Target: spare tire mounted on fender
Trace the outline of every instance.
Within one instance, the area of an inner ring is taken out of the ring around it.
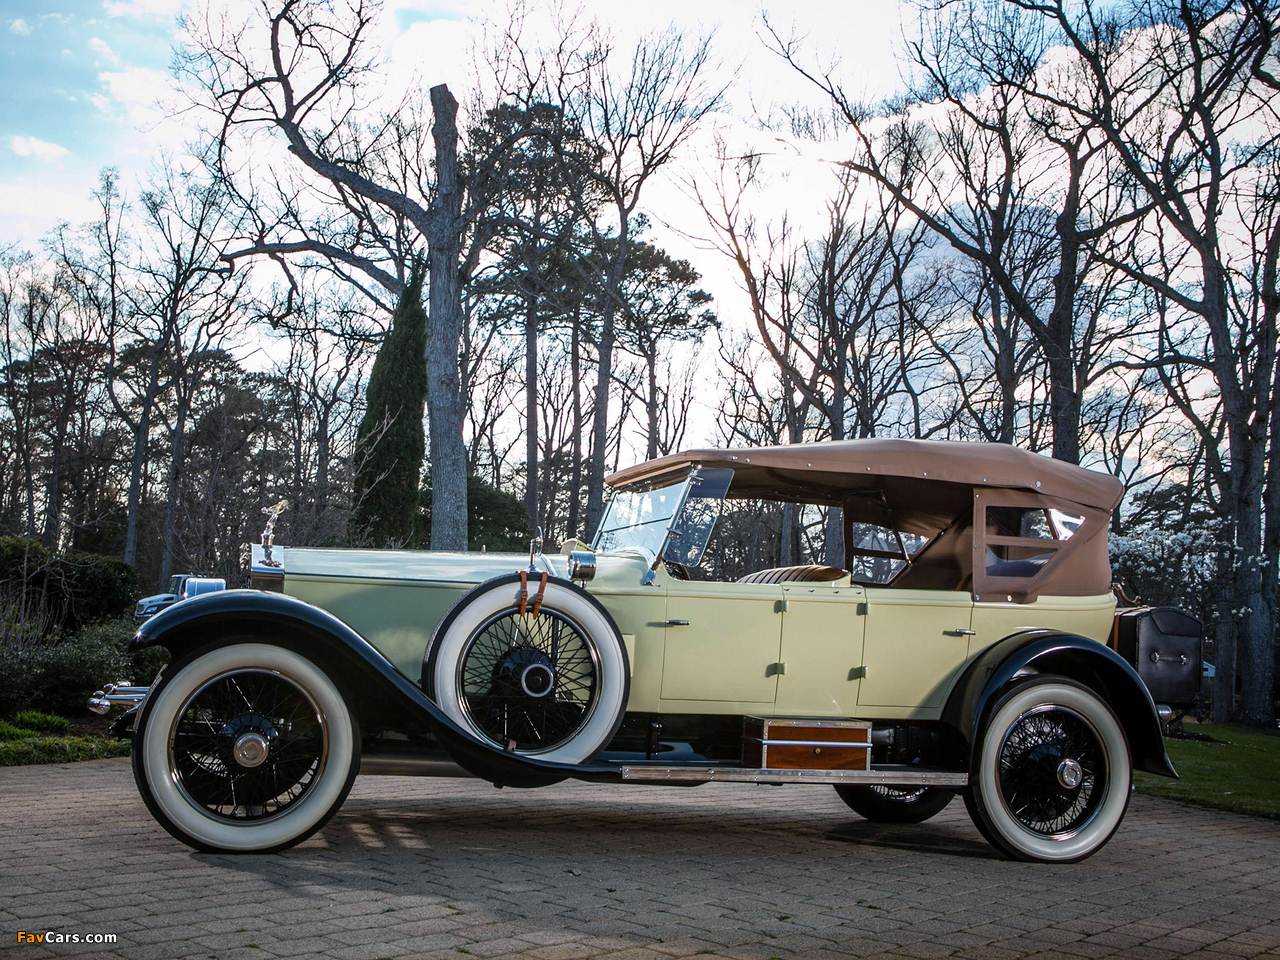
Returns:
[[[566,763],[580,763],[593,757],[613,739],[622,720],[629,693],[630,667],[621,634],[609,613],[587,592],[567,580],[548,576],[540,604],[535,605],[542,574],[527,574],[527,597],[522,604],[522,575],[517,573],[483,582],[459,598],[436,627],[424,657],[422,687],[451,719],[481,739],[515,753]]]

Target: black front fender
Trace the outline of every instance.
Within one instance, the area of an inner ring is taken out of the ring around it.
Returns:
[[[1001,640],[980,654],[961,676],[946,705],[941,719],[964,737],[971,756],[977,751],[981,725],[999,693],[1016,679],[1039,674],[1061,675],[1086,685],[1107,702],[1119,719],[1128,737],[1134,768],[1177,779],[1166,750],[1155,705],[1147,688],[1132,666],[1109,648],[1093,640],[1055,631],[1039,629],[1023,631]]]
[[[131,651],[162,645],[176,661],[204,649],[248,640],[288,647],[318,664],[338,686],[366,729],[386,728],[406,733],[422,731],[431,734],[454,761],[473,775],[497,784],[519,787],[545,786],[567,779],[617,779],[617,769],[607,764],[563,764],[519,756],[481,742],[462,729],[373,646],[342,621],[322,609],[287,595],[253,590],[232,590],[205,595],[178,603],[142,624],[131,643]]]

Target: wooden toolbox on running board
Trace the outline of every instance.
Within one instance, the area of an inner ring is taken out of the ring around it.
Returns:
[[[745,717],[744,722],[743,745],[743,765],[748,768],[780,769],[870,770],[870,744],[871,724],[864,721]]]

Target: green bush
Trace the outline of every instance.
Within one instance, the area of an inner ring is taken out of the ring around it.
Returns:
[[[13,722],[16,726],[42,733],[65,733],[70,727],[70,721],[66,718],[34,710],[24,710],[18,712],[14,717]]]
[[[94,638],[68,638],[57,642],[24,650],[0,652],[0,713],[11,714],[26,708],[59,714],[79,714],[84,712],[88,698],[105,683],[127,678],[132,665],[129,657],[115,644]]]
[[[5,721],[0,719],[0,741],[4,741],[37,737],[38,733],[31,729],[24,728],[23,726]]]
[[[140,685],[149,685],[168,658],[167,650],[154,648],[131,654],[126,650],[135,630],[132,623],[123,619],[94,624],[74,636],[57,638],[43,644],[20,649],[0,649],[0,716],[27,710],[72,716],[84,714],[89,697],[106,683],[128,680]]]
[[[86,553],[75,553],[62,556],[53,555],[36,541],[18,537],[0,537],[0,591],[16,600],[25,600],[25,606],[35,617],[40,610],[53,621],[52,626],[74,631],[86,624],[125,614],[132,606],[141,590],[137,572],[132,566],[114,558]]]
[[[130,612],[141,592],[141,583],[136,568],[115,558],[85,553],[73,553],[61,558],[59,562],[67,574],[68,585],[69,615],[63,625],[68,629],[76,629],[83,625],[122,616]]]
[[[116,679],[128,679],[139,685],[149,685],[160,669],[169,659],[168,651],[160,647],[154,647],[128,654],[128,647],[136,631],[136,625],[129,619],[116,619],[101,622],[85,628],[78,635],[79,640],[90,643],[111,645],[127,656],[128,666],[120,678],[106,678],[104,682],[112,682]]]

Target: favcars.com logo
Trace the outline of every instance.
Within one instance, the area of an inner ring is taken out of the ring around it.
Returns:
[[[76,934],[62,933],[55,931],[37,932],[30,932],[18,931],[17,936],[17,944],[112,944],[117,942],[117,934]]]

